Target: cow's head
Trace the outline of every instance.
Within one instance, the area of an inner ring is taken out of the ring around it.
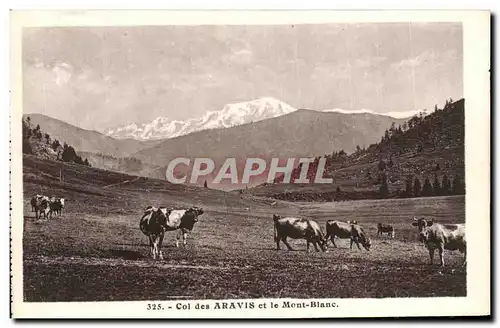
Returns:
[[[198,216],[202,215],[204,212],[202,208],[201,207],[193,206],[186,211],[194,214],[193,218],[194,222],[197,222],[198,220]]]
[[[413,221],[412,225],[418,227],[418,231],[421,232],[428,226],[430,226],[433,224],[433,220],[427,220],[424,218],[416,219],[416,217],[413,218],[414,222]]]
[[[64,198],[60,198],[59,200],[62,207],[64,207],[64,206],[65,202],[64,204],[65,200]]]
[[[279,215],[275,214],[273,214],[273,218],[274,222],[276,222],[280,219],[283,218]]]
[[[371,242],[369,238],[364,234],[363,234],[361,239],[361,243],[364,248],[368,251],[370,251],[371,246]]]
[[[430,231],[429,226],[430,228],[433,224],[433,222],[432,221],[428,221],[426,226],[419,232],[419,240],[424,243],[427,243],[429,240],[429,235]]]

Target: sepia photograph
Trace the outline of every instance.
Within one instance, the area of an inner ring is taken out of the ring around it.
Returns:
[[[379,12],[264,12],[210,12],[202,13],[148,12],[74,12],[11,12],[12,56],[11,161],[11,260],[13,317],[52,317],[271,318],[473,315],[490,315],[489,110],[489,11],[383,13]],[[101,303],[113,309],[104,314]]]

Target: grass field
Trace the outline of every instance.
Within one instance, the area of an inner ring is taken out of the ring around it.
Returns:
[[[460,267],[462,254],[445,252],[446,267],[428,266],[428,255],[422,244],[416,242],[417,233],[411,222],[413,216],[433,217],[440,222],[465,222],[465,200],[463,196],[389,200],[373,200],[330,203],[290,203],[261,198],[239,198],[237,194],[204,189],[170,185],[160,180],[140,179],[77,166],[64,165],[65,182],[58,181],[59,170],[54,163],[24,156],[24,297],[26,301],[97,301],[287,297],[302,298],[346,298],[466,296],[466,271]],[[305,240],[291,241],[294,251],[277,251],[273,239],[272,213],[288,214],[316,219],[323,229],[328,219],[358,220],[372,240],[372,251],[349,250],[349,240],[336,241],[339,248],[330,247],[326,253],[306,252]],[[202,206],[206,211],[195,226],[186,248],[175,248],[175,232],[166,233],[163,249],[166,259],[157,262],[151,259],[147,239],[140,231],[138,224],[143,209],[149,205]],[[35,193],[68,197],[63,217],[37,221],[30,210],[29,199]],[[376,222],[392,223],[396,229],[396,239],[376,238]]]

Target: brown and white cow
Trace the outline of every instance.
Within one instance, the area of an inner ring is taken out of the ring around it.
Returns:
[[[381,236],[385,233],[386,233],[392,238],[396,237],[395,236],[395,230],[393,226],[391,225],[387,225],[380,223],[378,223],[377,228],[377,236]]]
[[[414,217],[414,222],[411,224],[418,227],[419,235],[419,240],[424,243],[429,252],[430,261],[430,265],[432,265],[435,250],[438,249],[440,260],[440,266],[444,266],[444,249],[452,251],[457,250],[464,255],[462,266],[466,266],[466,241],[465,224],[440,224],[424,218],[417,219]]]
[[[30,201],[30,202],[32,209],[35,213],[35,218],[40,218],[43,214],[44,218],[48,218],[48,216],[50,212],[50,199],[46,196],[41,195],[37,194]]]
[[[348,223],[334,220],[329,220],[326,224],[326,243],[330,237],[330,239],[334,247],[338,248],[334,241],[335,237],[343,239],[350,239],[350,248],[351,250],[354,242],[357,246],[361,250],[359,244],[361,244],[365,249],[369,251],[371,246],[371,242],[369,238],[363,230],[359,224]]]
[[[195,223],[199,221],[198,217],[204,213],[203,209],[195,206],[188,209],[173,209],[169,210],[169,215],[167,216],[166,231],[171,231],[178,230],[176,237],[176,247],[179,247],[179,241],[182,236],[184,248],[186,246],[188,234],[192,232]]]
[[[310,243],[312,243],[317,251],[319,252],[318,245],[324,253],[326,250],[324,235],[319,226],[314,220],[290,217],[282,217],[273,213],[274,229],[274,241],[276,242],[277,250],[280,250],[280,241],[282,241],[289,250],[293,250],[287,241],[288,237],[295,239],[305,239],[307,243],[307,253],[310,249]]]
[[[139,224],[140,228],[144,235],[148,236],[150,248],[152,255],[153,259],[163,259],[163,253],[161,250],[161,248],[166,228],[166,222],[168,214],[168,210],[164,207],[155,208],[157,207],[148,206],[145,210]]]

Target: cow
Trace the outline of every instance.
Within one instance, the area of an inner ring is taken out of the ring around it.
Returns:
[[[167,219],[166,231],[173,231],[178,230],[176,237],[176,247],[179,247],[179,241],[182,236],[184,248],[186,247],[188,234],[192,232],[195,223],[199,221],[198,217],[204,213],[203,209],[199,207],[194,206],[187,209],[171,209],[168,214]]]
[[[384,234],[382,233],[386,233],[393,239],[395,236],[395,230],[393,226],[391,225],[387,225],[380,223],[378,223],[377,228],[377,236],[381,236]]]
[[[315,221],[306,219],[290,217],[282,217],[273,213],[274,229],[274,241],[276,242],[277,250],[280,250],[280,241],[282,241],[289,250],[293,250],[287,241],[288,237],[295,239],[305,239],[307,244],[307,252],[310,252],[310,243],[313,244],[317,252],[319,252],[318,245],[324,253],[326,250],[326,241],[319,225]]]
[[[414,216],[412,225],[418,227],[419,236],[419,240],[424,243],[429,252],[430,262],[429,264],[432,265],[435,250],[438,249],[440,260],[440,266],[444,267],[444,249],[452,251],[457,250],[464,255],[462,266],[466,266],[466,245],[465,224],[443,224],[437,223],[432,220],[426,220],[424,217],[417,220]]]
[[[50,199],[46,196],[36,194],[30,201],[30,203],[32,207],[32,211],[34,210],[35,214],[35,218],[39,219],[43,214],[44,218],[48,218],[48,216],[50,212]]]
[[[36,211],[37,207],[37,199],[42,198],[43,196],[39,194],[36,194],[36,195],[32,197],[30,201],[31,207],[31,211],[34,212]]]
[[[332,220],[328,220],[326,224],[326,243],[330,237],[330,239],[334,247],[337,248],[334,240],[336,236],[342,239],[350,239],[350,249],[352,249],[354,243],[356,244],[359,250],[361,250],[359,243],[368,251],[370,250],[371,246],[371,242],[369,238],[363,230],[357,223],[355,224]]]
[[[161,249],[162,244],[166,227],[167,216],[169,215],[169,211],[166,207],[161,207],[157,208],[152,206],[148,206],[145,210],[140,220],[139,227],[143,234],[147,236],[149,240],[149,244],[153,259],[155,260],[158,258],[163,260],[163,253]]]
[[[62,210],[64,207],[64,203],[65,199],[63,198],[58,198],[52,197],[54,198],[50,199],[49,205],[50,209],[50,217],[52,217],[53,213],[55,213],[57,217],[58,216],[62,214]]]

